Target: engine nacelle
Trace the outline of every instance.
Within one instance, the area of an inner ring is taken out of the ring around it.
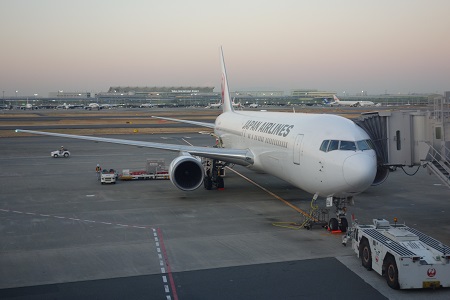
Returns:
[[[382,183],[386,180],[388,176],[390,171],[388,166],[384,166],[380,165],[377,167],[377,171],[376,176],[372,184],[372,186],[376,186]]]
[[[184,191],[191,191],[197,189],[203,183],[204,175],[204,169],[201,162],[197,159],[192,156],[188,155],[179,156],[172,161],[169,168],[170,179],[173,184],[178,188]]]

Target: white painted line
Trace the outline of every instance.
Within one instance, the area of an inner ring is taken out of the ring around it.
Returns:
[[[165,268],[161,268],[161,273],[166,273],[166,272]]]
[[[163,282],[166,283],[167,283],[167,277],[166,276],[162,276]]]

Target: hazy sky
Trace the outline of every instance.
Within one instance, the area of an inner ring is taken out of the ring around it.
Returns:
[[[47,98],[49,91],[63,90],[68,92],[83,91],[97,92],[106,91],[111,86],[213,86],[220,90],[220,71],[219,46],[223,46],[231,90],[289,90],[299,88],[311,88],[349,94],[365,91],[369,94],[442,92],[450,89],[450,0],[339,0],[278,1],[268,0],[230,0],[226,1],[202,0],[174,0],[170,1],[134,0],[121,1],[111,0],[0,0],[0,91],[5,91],[5,96],[14,95],[17,89],[19,96],[38,94]]]

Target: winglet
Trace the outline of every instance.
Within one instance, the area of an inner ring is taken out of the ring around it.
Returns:
[[[223,51],[222,47],[220,47],[221,60],[222,74],[221,90],[222,96],[222,106],[223,112],[230,112],[234,111],[230,97],[229,89],[228,84],[224,60]]]

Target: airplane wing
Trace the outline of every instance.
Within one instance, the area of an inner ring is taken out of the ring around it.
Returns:
[[[165,120],[171,121],[184,123],[196,125],[205,127],[209,128],[214,129],[215,125],[214,123],[199,122],[195,121],[186,120],[163,117],[153,116],[151,117],[153,118]]]
[[[226,162],[246,166],[253,164],[253,155],[251,151],[247,149],[233,149],[225,148],[203,147],[184,145],[149,142],[129,140],[122,139],[106,138],[90,136],[85,136],[37,131],[16,129],[15,132],[21,132],[35,134],[69,138],[85,140],[126,145],[141,147],[152,148],[178,152],[185,152],[190,154],[196,156],[220,160]],[[202,122],[195,122],[200,124]],[[188,121],[193,122],[195,121]]]

